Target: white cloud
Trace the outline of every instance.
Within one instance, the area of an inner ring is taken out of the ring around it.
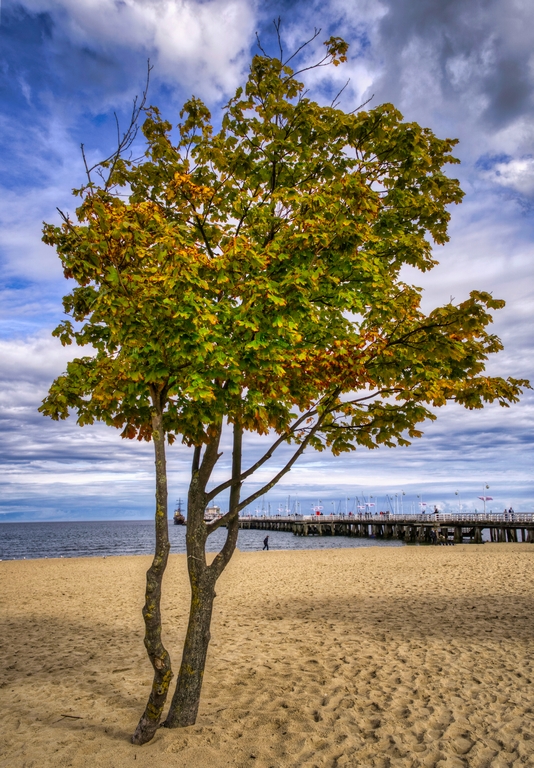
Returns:
[[[5,382],[29,382],[34,388],[40,382],[51,381],[65,370],[67,362],[75,356],[77,350],[76,346],[62,347],[58,340],[47,334],[43,333],[24,340],[0,340],[0,358],[2,362],[2,380],[5,386]],[[4,398],[3,391],[0,398]]]
[[[96,161],[106,137],[90,122],[96,112],[122,108],[139,88],[139,63],[151,56],[155,88],[164,83],[172,88],[157,91],[163,116],[175,119],[174,89],[204,97],[212,103],[231,93],[246,69],[260,4],[248,0],[18,0],[31,13],[48,13],[54,22],[46,48],[57,83],[36,81],[24,72],[19,81],[25,106],[35,109],[36,122],[3,119],[0,130],[9,137],[9,153],[24,160],[24,180],[0,191],[0,238],[5,258],[4,271],[12,280],[32,283],[7,290],[2,300],[5,319],[27,335],[26,317],[38,318],[46,332],[0,342],[0,426],[5,445],[0,457],[3,503],[35,510],[49,507],[64,515],[84,497],[88,516],[94,505],[119,512],[141,504],[149,515],[153,502],[153,446],[122,441],[116,431],[100,425],[80,429],[72,418],[58,424],[38,414],[37,408],[49,385],[76,353],[48,336],[54,313],[61,314],[59,295],[67,289],[55,251],[40,242],[42,220],[56,220],[55,205],[73,211],[70,189],[84,181],[76,134],[83,118],[84,139]],[[315,25],[323,27],[315,52],[330,34],[345,36],[351,44],[348,65],[305,75],[312,99],[336,91],[351,77],[342,105],[350,110],[375,91],[372,106],[391,99],[409,118],[432,127],[438,136],[460,136],[462,165],[449,171],[460,176],[468,194],[462,206],[453,209],[450,244],[436,251],[441,265],[426,275],[417,274],[412,280],[425,286],[425,307],[430,308],[453,297],[461,301],[473,287],[488,290],[507,300],[507,307],[496,315],[495,327],[507,348],[489,364],[493,374],[532,376],[531,328],[534,323],[532,225],[500,187],[525,195],[534,194],[534,131],[526,88],[534,79],[531,49],[534,5],[501,0],[467,3],[444,0],[428,13],[429,3],[416,0],[333,0],[329,3],[298,5],[294,13],[282,7],[265,9],[266,25],[281,11],[287,34],[287,51],[308,37]],[[432,494],[436,501],[453,497],[459,487],[467,500],[481,481],[488,480],[506,504],[534,499],[531,480],[533,404],[529,396],[517,407],[470,412],[454,407],[440,410],[438,421],[425,427],[425,436],[408,449],[364,451],[335,458],[309,452],[269,498],[275,503],[291,492],[304,501],[404,490]],[[176,445],[169,450],[171,497],[185,496],[189,472],[188,451]],[[99,66],[84,80],[80,58],[76,70],[68,53],[77,49],[99,56]],[[483,154],[512,156],[486,172],[474,171],[477,159]],[[261,452],[261,439],[247,439],[246,462],[251,462]],[[230,454],[227,438],[217,477],[224,480]],[[57,85],[72,67],[68,96]],[[517,71],[524,74],[523,91],[516,93]],[[288,449],[283,449],[274,466],[280,466]],[[508,68],[516,59],[526,67]]]
[[[10,154],[9,161],[24,175],[19,183],[16,179],[4,177],[4,185],[0,186],[0,248],[2,252],[2,262],[3,276],[46,282],[58,280],[62,277],[61,264],[53,249],[41,242],[43,221],[53,222],[60,221],[56,207],[72,211],[76,204],[70,189],[83,183],[83,165],[79,146],[75,144],[64,122],[56,115],[42,116],[38,124],[26,127],[22,130],[16,120],[2,119],[0,126],[5,138],[9,140]]]
[[[210,0],[200,3],[188,0],[55,0],[22,0],[22,5],[30,12],[51,14],[57,28],[72,44],[115,55],[117,48],[129,49],[129,56],[135,51],[144,57],[150,56],[155,67],[155,76],[199,90],[197,95],[215,98],[235,87],[248,57],[248,49],[255,27],[255,4],[245,0]]]
[[[534,157],[526,157],[500,162],[494,165],[492,169],[483,173],[483,175],[488,181],[513,190],[524,196],[529,197],[534,195]]]

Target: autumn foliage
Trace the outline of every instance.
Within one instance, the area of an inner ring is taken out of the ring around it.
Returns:
[[[44,241],[56,247],[67,277],[77,284],[63,302],[69,318],[54,331],[63,343],[88,347],[90,354],[72,361],[51,388],[41,410],[53,418],[65,418],[73,409],[81,426],[99,419],[122,430],[123,437],[163,441],[178,438],[194,450],[188,508],[188,558],[192,589],[192,616],[176,693],[166,724],[170,726],[194,723],[208,641],[214,584],[235,548],[238,512],[282,478],[306,448],[339,452],[403,444],[422,435],[419,426],[450,400],[474,409],[494,400],[505,406],[517,399],[525,382],[485,375],[486,358],[501,349],[500,340],[488,331],[493,312],[504,304],[487,293],[475,291],[458,304],[449,303],[426,314],[421,308],[421,289],[402,280],[404,266],[427,272],[436,264],[432,245],[446,243],[449,206],[462,200],[459,183],[443,170],[457,161],[452,154],[455,140],[437,138],[430,130],[408,121],[390,104],[349,112],[311,100],[292,68],[278,58],[254,56],[247,82],[226,105],[220,127],[215,130],[208,108],[196,97],[185,103],[176,129],[153,107],[147,110],[143,128],[147,152],[139,162],[117,156],[103,165],[102,183],[90,179],[77,193],[80,199],[75,220],[45,227]],[[216,525],[203,523],[205,504],[225,489],[231,490],[227,543],[211,567],[206,565],[203,546]],[[242,483],[270,460],[277,447],[293,442],[295,450],[281,471],[251,495],[242,499]],[[234,435],[232,472],[227,481],[208,490],[224,424],[231,425]],[[251,431],[266,436],[266,453],[252,466],[242,468],[242,438]],[[338,38],[329,39],[322,63],[337,65],[346,59],[348,45]],[[150,704],[137,742],[150,739],[163,710]],[[159,650],[151,656],[157,676]],[[159,511],[166,503],[166,494],[158,499]],[[160,554],[169,542],[159,539]]]

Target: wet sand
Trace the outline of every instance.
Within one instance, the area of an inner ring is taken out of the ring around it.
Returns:
[[[384,768],[494,768],[534,766],[534,544],[487,544],[481,545],[237,553],[219,584],[201,708],[196,726],[179,730],[160,729],[152,743],[139,749],[127,742],[145,705],[152,673],[143,648],[141,609],[148,557],[128,557],[0,562],[1,667],[0,692],[1,717],[0,764],[1,768],[57,768],[61,766],[119,768],[253,766],[257,768],[315,766],[356,766]],[[172,555],[165,582],[165,640],[177,673],[187,614],[188,588],[184,555]]]

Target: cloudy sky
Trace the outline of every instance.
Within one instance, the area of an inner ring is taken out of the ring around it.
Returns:
[[[40,242],[41,223],[58,221],[57,207],[73,211],[71,189],[84,181],[79,147],[82,141],[90,158],[100,159],[113,147],[115,111],[124,123],[133,98],[142,90],[148,57],[153,65],[149,101],[159,106],[167,119],[176,121],[181,102],[193,93],[207,101],[214,114],[244,79],[258,30],[266,46],[272,45],[272,19],[282,16],[287,51],[321,27],[320,41],[339,34],[351,44],[348,64],[331,72],[313,73],[307,83],[318,102],[351,77],[340,105],[348,111],[372,96],[372,106],[391,100],[405,116],[433,129],[439,136],[460,138],[456,153],[463,163],[454,168],[466,193],[464,203],[452,211],[451,242],[436,251],[440,266],[415,282],[425,287],[425,308],[466,297],[472,288],[490,291],[508,303],[495,317],[495,329],[504,341],[505,351],[489,362],[491,373],[533,378],[534,278],[534,4],[521,0],[339,0],[259,3],[241,0],[2,0],[0,26],[0,248],[1,270],[0,365],[0,521],[149,517],[153,509],[153,463],[151,446],[122,440],[106,426],[78,428],[73,419],[55,424],[36,412],[53,378],[62,372],[72,349],[63,349],[50,333],[62,316],[61,296],[69,290],[53,250]],[[409,448],[358,452],[336,459],[310,452],[267,500],[273,510],[290,495],[308,512],[312,500],[321,499],[327,512],[336,503],[372,495],[379,508],[404,491],[404,510],[423,501],[449,509],[481,507],[482,486],[489,483],[495,511],[511,504],[518,510],[534,510],[533,451],[534,396],[528,392],[518,406],[470,412],[452,405],[439,411],[438,420],[425,428],[425,436]],[[185,448],[173,446],[169,452],[171,499],[185,497],[190,456]],[[261,448],[255,439],[246,452],[250,458]]]

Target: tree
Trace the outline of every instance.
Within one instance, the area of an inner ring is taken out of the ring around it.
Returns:
[[[168,552],[165,443],[178,437],[193,450],[186,539],[191,595],[190,617],[175,692],[164,724],[169,728],[195,723],[208,647],[215,585],[236,547],[239,511],[273,487],[308,448],[339,452],[406,444],[422,434],[417,426],[450,400],[472,409],[497,400],[503,407],[517,400],[526,381],[485,376],[486,356],[502,349],[499,339],[487,331],[492,312],[504,303],[476,290],[457,306],[452,302],[425,315],[420,306],[421,290],[400,278],[405,264],[426,272],[435,265],[430,245],[447,241],[448,205],[462,201],[458,181],[443,173],[456,141],[438,139],[430,130],[406,121],[391,104],[349,113],[311,101],[288,61],[262,53],[252,59],[248,81],[225,106],[221,129],[214,132],[208,108],[196,97],[185,103],[176,135],[155,107],[147,110],[143,130],[148,148],[141,161],[126,160],[120,151],[101,165],[101,184],[90,175],[73,223],[67,216],[60,227],[45,225],[44,241],[56,247],[66,274],[78,284],[63,302],[71,318],[54,331],[64,344],[92,345],[94,355],[73,360],[53,385],[40,410],[56,420],[76,411],[81,426],[97,419],[122,430],[123,437],[153,440],[156,454],[156,552],[146,580],[145,644],[154,669],[153,688],[132,741],[141,744],[151,739],[160,722],[172,676],[170,658],[161,641],[160,593]],[[242,485],[284,445],[294,445],[291,456],[262,487],[242,499]],[[232,469],[227,481],[210,488],[225,424],[233,430]],[[252,466],[242,467],[243,435],[261,433],[267,441],[265,453]],[[229,511],[220,519],[206,524],[203,510],[220,493],[230,490]],[[347,43],[330,37],[324,58],[314,66],[337,65],[346,59]],[[222,525],[228,527],[225,544],[209,566],[205,558],[206,539]]]

